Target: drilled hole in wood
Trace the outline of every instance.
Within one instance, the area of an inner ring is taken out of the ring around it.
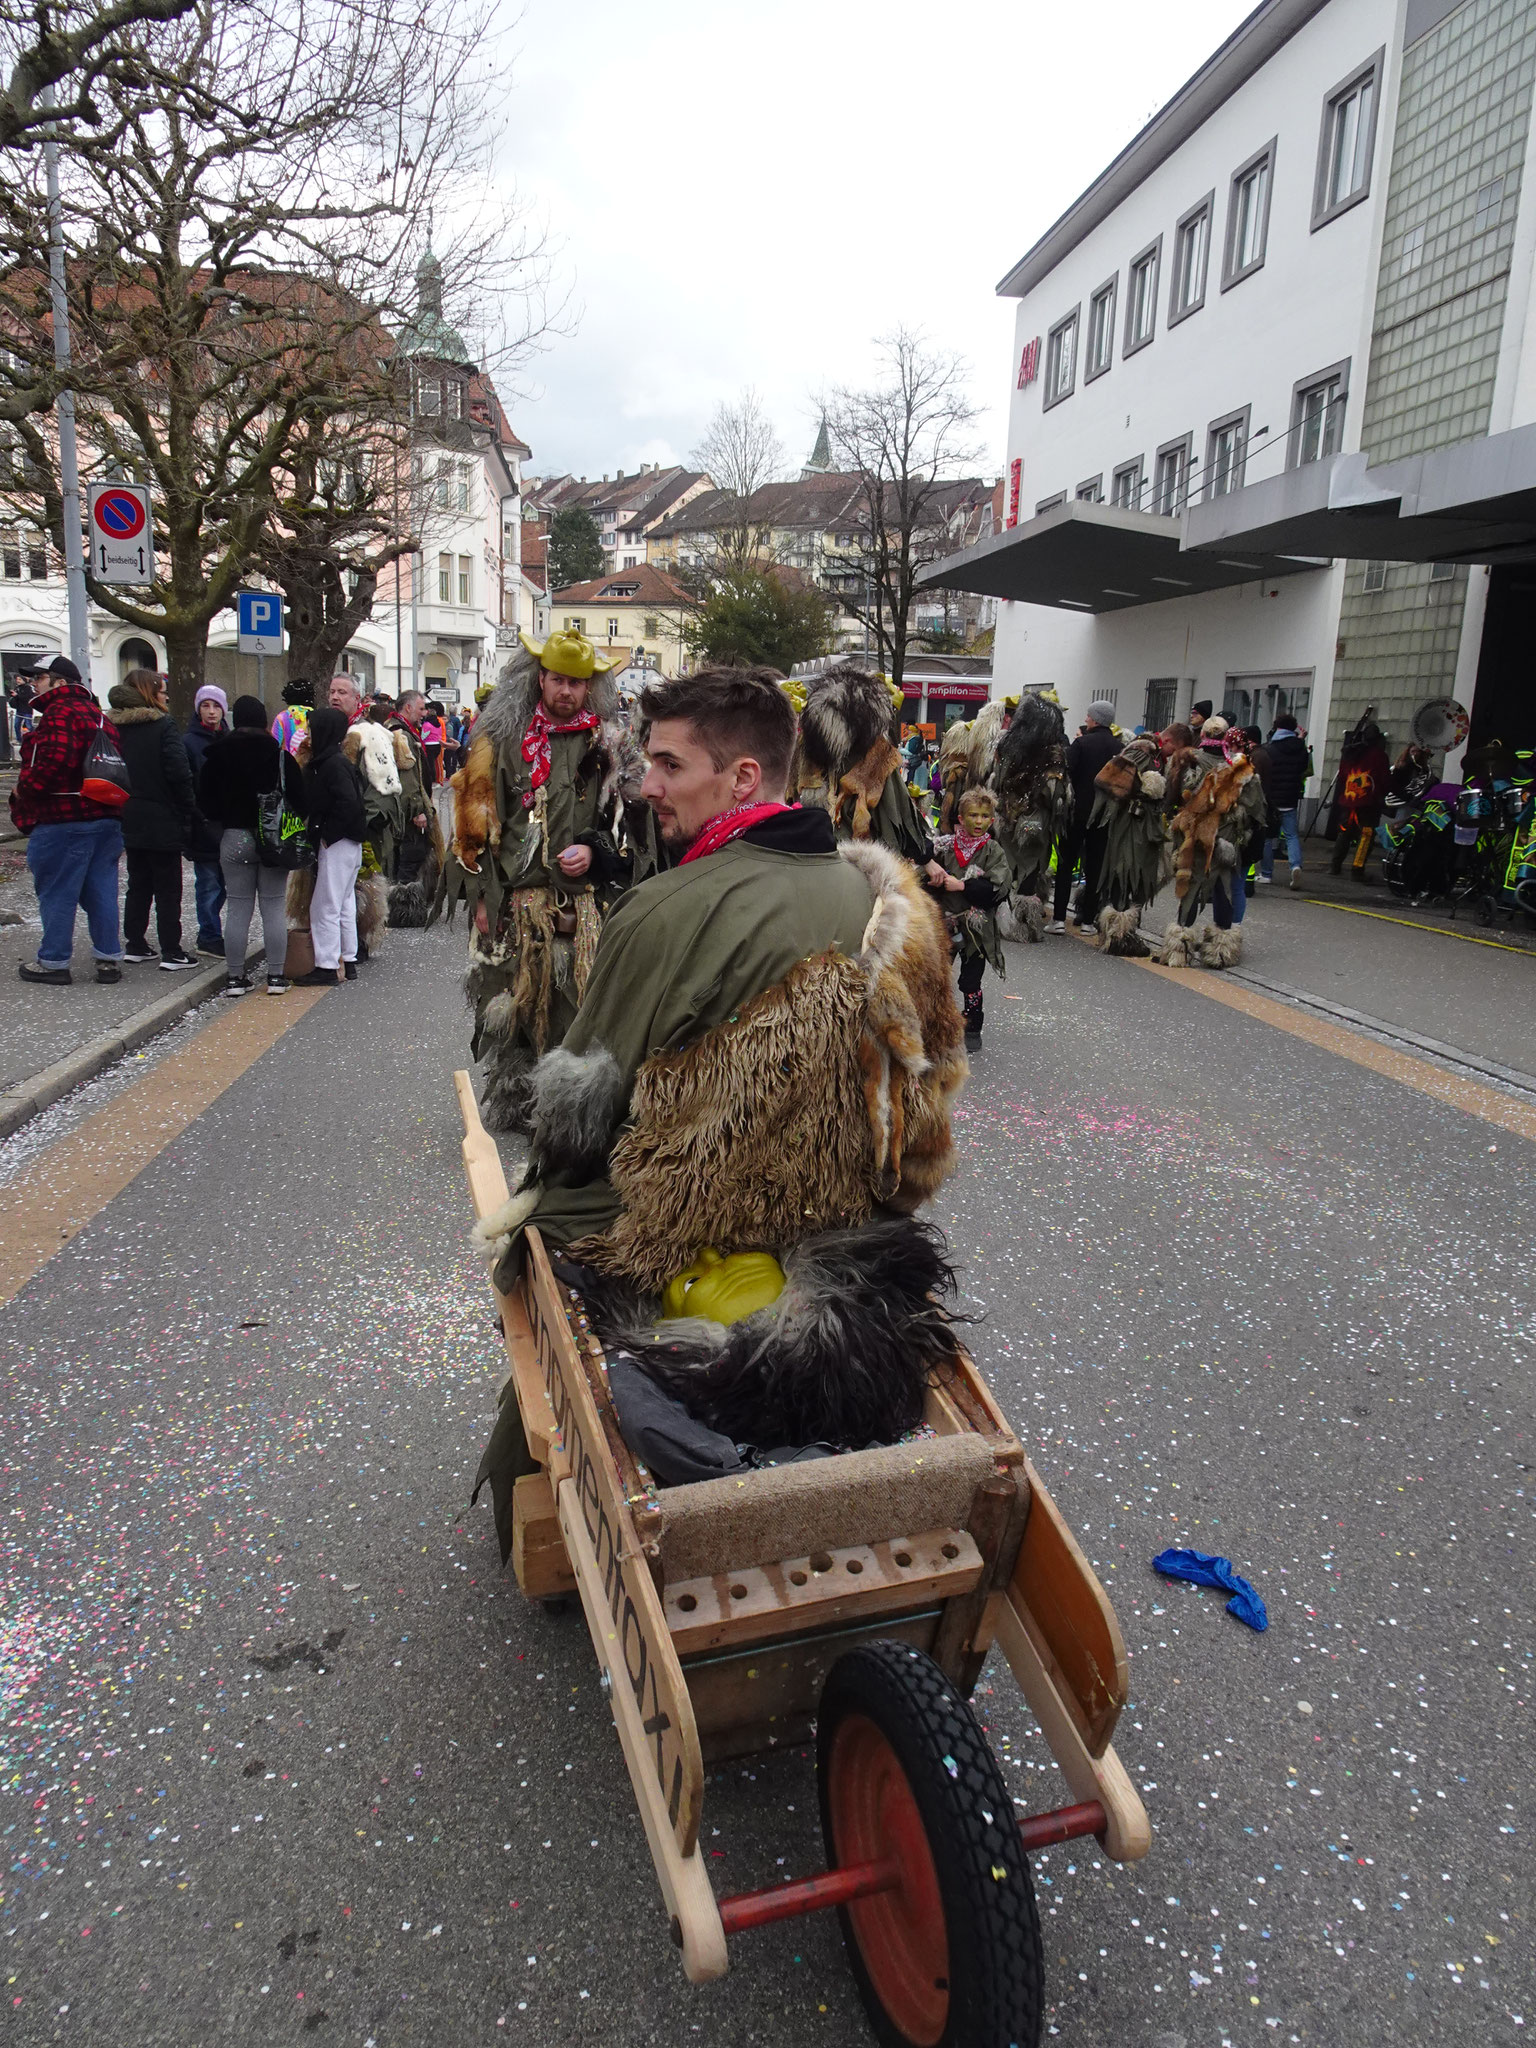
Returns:
[[[791,1571],[789,1576],[792,1583],[797,1586],[804,1586],[808,1581],[808,1574],[804,1571],[798,1569]]]
[[[904,1568],[909,1567],[912,1561],[910,1552],[904,1550],[894,1553],[894,1560],[898,1566]]]
[[[747,1589],[745,1585],[741,1584],[735,1584],[730,1588],[731,1598],[740,1600],[746,1597],[747,1593]]]
[[[857,1575],[861,1573],[863,1568],[861,1560],[857,1559],[849,1559],[846,1564],[846,1568],[849,1573]]]
[[[696,1596],[686,1593],[679,1596],[678,1605],[684,1612],[693,1612],[698,1605]]]
[[[958,1546],[951,1543],[947,1543],[942,1546],[942,1553],[945,1558],[952,1560],[958,1556]]]
[[[829,1571],[833,1568],[833,1560],[830,1554],[826,1552],[819,1552],[811,1556],[808,1561],[813,1572],[822,1573]]]

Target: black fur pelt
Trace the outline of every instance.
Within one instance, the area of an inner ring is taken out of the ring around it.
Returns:
[[[388,923],[393,928],[425,928],[436,895],[441,867],[430,845],[414,879],[397,881],[389,890],[388,906]]]
[[[809,685],[801,724],[800,745],[805,760],[824,776],[836,779],[860,762],[879,738],[893,739],[897,725],[889,688],[878,677],[848,664],[824,673]]]
[[[1009,728],[999,741],[993,779],[999,791],[1027,796],[1042,775],[1061,768],[1065,759],[1065,727],[1062,707],[1044,701],[1036,692],[1023,693]]]
[[[830,1443],[848,1449],[895,1441],[921,1423],[926,1385],[957,1366],[956,1320],[943,1305],[954,1295],[955,1275],[938,1228],[914,1218],[888,1218],[854,1230],[825,1232],[804,1241],[785,1260],[786,1288],[776,1304],[723,1331],[718,1325],[646,1326],[642,1303],[621,1287],[593,1289],[583,1301],[600,1339],[630,1353],[664,1390],[681,1400],[695,1417],[739,1443],[773,1447]]]

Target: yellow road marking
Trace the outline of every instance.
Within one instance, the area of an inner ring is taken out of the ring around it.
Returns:
[[[11,1299],[41,1268],[328,992],[324,987],[269,998],[253,995],[234,1005],[226,1003],[187,1048],[152,1069],[44,1154],[5,1191],[8,1222],[0,1246],[0,1304]]]
[[[1159,978],[1176,983],[1376,1073],[1399,1082],[1464,1113],[1536,1142],[1536,1104],[1455,1074],[1432,1063],[1386,1046],[1356,1031],[1292,1007],[1228,979],[1217,970],[1169,968],[1145,959],[1137,963]]]
[[[1403,927],[1509,951],[1529,957],[1536,956],[1536,949],[1481,937],[1465,932],[1452,930],[1378,912],[1359,906],[1341,904],[1324,899],[1304,898],[1314,906],[1389,922]]]

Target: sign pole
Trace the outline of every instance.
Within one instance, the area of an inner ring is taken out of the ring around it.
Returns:
[[[68,385],[59,391],[56,406],[59,435],[63,534],[71,656],[88,689],[91,685],[89,619],[85,581],[74,397]],[[50,123],[44,142],[50,246],[49,261],[55,366],[68,372],[71,360],[56,127]],[[55,102],[51,85],[40,94],[41,103],[50,109]]]
[[[257,655],[258,679],[258,693],[265,707],[264,665],[265,661],[265,654],[259,651]]]

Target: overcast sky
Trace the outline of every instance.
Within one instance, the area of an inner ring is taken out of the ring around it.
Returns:
[[[808,453],[816,430],[815,391],[870,375],[873,338],[904,322],[970,360],[990,475],[1001,471],[1013,303],[995,298],[995,282],[1250,10],[1234,0],[1101,0],[1051,8],[1026,0],[771,0],[757,7],[726,0],[528,0],[503,35],[513,70],[504,166],[559,243],[575,331],[552,342],[508,395],[518,431],[533,447],[532,473],[600,474],[687,458],[716,403],[755,385],[796,463]]]

